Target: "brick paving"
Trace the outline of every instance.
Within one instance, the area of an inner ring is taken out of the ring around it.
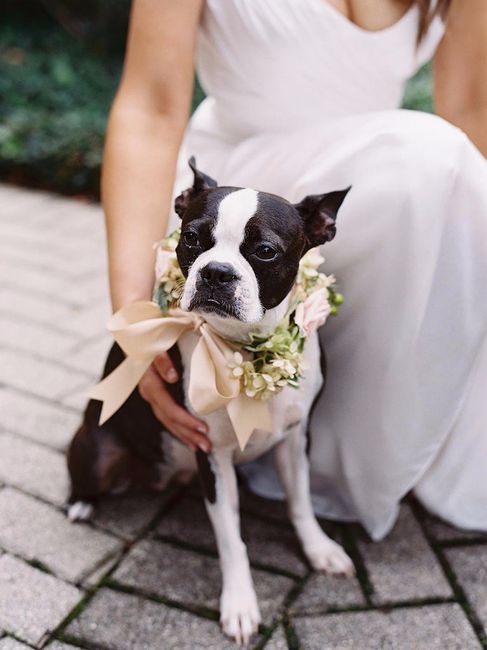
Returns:
[[[79,420],[86,388],[97,379],[109,341],[103,326],[109,313],[103,226],[100,207],[41,193],[0,185],[0,650],[33,648],[103,650],[146,650],[223,649],[235,647],[218,629],[219,568],[211,529],[195,487],[173,488],[164,494],[130,495],[103,500],[91,524],[69,524],[62,511],[68,485],[63,452]],[[248,547],[263,616],[260,633],[249,646],[255,650],[372,649],[435,650],[487,648],[487,535],[461,532],[427,515],[413,500],[404,503],[394,532],[379,544],[370,542],[359,526],[322,523],[328,532],[344,543],[357,564],[358,578],[344,579],[314,574],[308,568],[285,517],[283,506],[242,492],[242,528]]]

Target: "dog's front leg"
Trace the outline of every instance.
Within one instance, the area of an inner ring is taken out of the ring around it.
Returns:
[[[302,423],[295,426],[285,439],[277,445],[274,452],[278,472],[286,494],[289,514],[306,556],[314,569],[332,574],[354,575],[354,565],[342,547],[329,538],[324,532],[317,521],[312,508],[310,491],[309,472],[309,465],[306,453],[306,442],[305,435],[302,430]]]
[[[241,538],[240,527],[238,490],[231,449],[214,450],[209,459],[211,468],[215,476],[215,502],[205,501],[207,510],[213,526],[219,552],[223,582],[220,604],[220,619],[224,632],[235,639],[239,643],[247,643],[251,635],[257,631],[260,620],[259,610],[250,570],[249,562],[245,545]]]

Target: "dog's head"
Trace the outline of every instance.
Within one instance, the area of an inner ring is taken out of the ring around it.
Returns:
[[[279,306],[288,295],[296,278],[300,258],[309,249],[332,240],[336,232],[335,222],[338,210],[350,188],[325,194],[307,196],[299,203],[294,205],[281,197],[268,193],[234,187],[219,187],[214,180],[196,168],[195,159],[191,158],[189,163],[194,175],[194,185],[178,196],[175,202],[175,210],[182,220],[180,240],[176,250],[179,263],[186,280],[181,302],[181,309],[219,317],[254,324],[261,322],[265,314]]]

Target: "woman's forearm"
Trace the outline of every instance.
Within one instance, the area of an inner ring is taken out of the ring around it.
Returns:
[[[147,111],[142,109],[117,105],[116,100],[110,116],[105,146],[102,179],[102,198],[107,228],[110,290],[113,310],[118,310],[121,306],[138,299],[150,299],[154,280],[153,273],[154,260],[153,243],[165,235],[170,208],[178,152],[184,130],[184,121],[162,113]]]

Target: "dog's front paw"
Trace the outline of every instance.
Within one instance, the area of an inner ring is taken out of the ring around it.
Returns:
[[[353,576],[355,573],[355,568],[353,562],[340,545],[336,543],[327,537],[325,537],[317,543],[304,549],[310,563],[314,570],[333,575]]]
[[[252,635],[257,632],[261,618],[255,592],[251,584],[247,589],[244,589],[240,585],[236,587],[224,588],[221,598],[220,605],[220,621],[223,631],[240,645],[248,643]]]

